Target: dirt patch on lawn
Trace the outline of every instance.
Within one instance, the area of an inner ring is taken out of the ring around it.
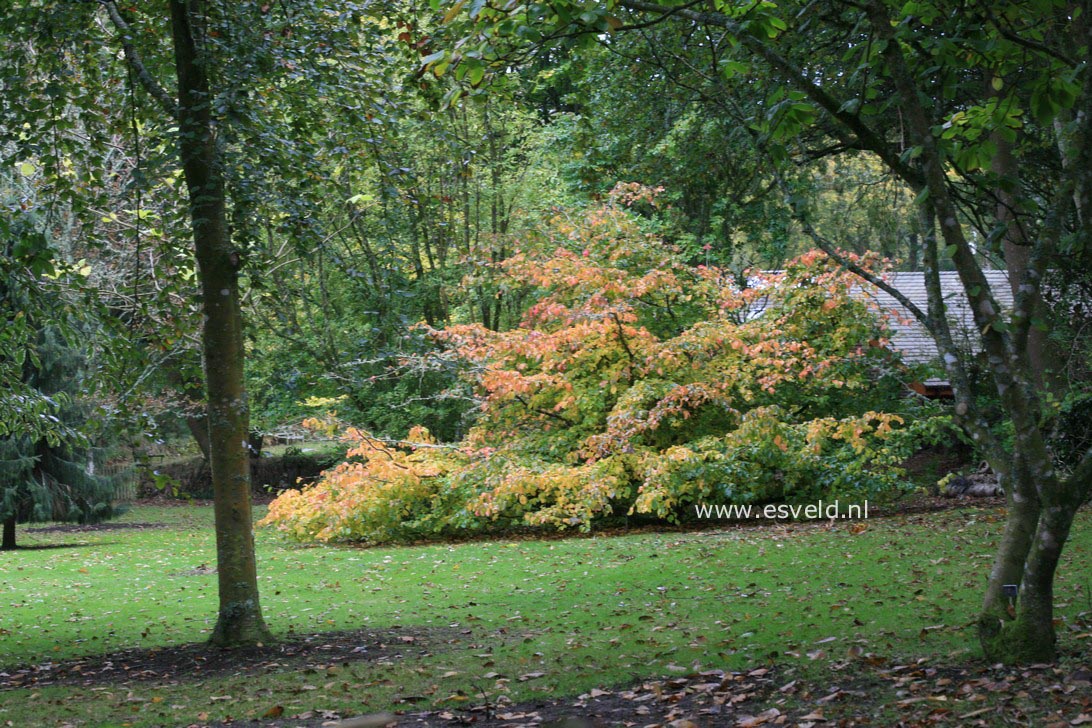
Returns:
[[[355,630],[291,636],[270,646],[229,650],[212,649],[203,643],[145,649],[132,649],[74,660],[51,662],[0,670],[0,690],[51,686],[84,687],[152,682],[165,684],[194,681],[214,677],[288,671],[326,670],[332,667],[363,661],[375,662],[426,657],[436,650],[469,638],[456,629],[402,627],[382,630]]]

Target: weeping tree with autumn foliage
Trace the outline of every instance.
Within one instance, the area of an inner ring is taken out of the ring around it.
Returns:
[[[518,327],[500,333],[474,323],[431,332],[448,355],[458,357],[479,400],[480,414],[468,436],[455,446],[442,446],[419,428],[399,447],[351,429],[352,458],[310,489],[289,492],[272,504],[266,522],[302,539],[379,541],[458,529],[519,525],[587,528],[611,516],[649,516],[672,521],[692,516],[695,503],[811,502],[818,498],[874,498],[904,486],[898,464],[923,442],[947,432],[948,419],[900,395],[901,365],[888,348],[883,315],[870,306],[856,279],[819,251],[797,258],[778,274],[755,273],[744,288],[725,269],[686,266],[679,251],[645,230],[626,205],[655,203],[647,189],[620,185],[607,205],[592,207],[586,215],[558,216],[543,233],[498,267],[504,285],[533,299]],[[871,270],[879,261],[856,259]]]

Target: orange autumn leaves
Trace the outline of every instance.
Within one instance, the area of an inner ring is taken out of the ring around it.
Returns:
[[[405,522],[416,514],[427,514],[433,504],[435,483],[465,464],[455,451],[432,447],[436,444],[425,428],[413,428],[404,443],[394,446],[374,438],[355,428],[349,428],[341,437],[351,445],[345,462],[323,473],[321,480],[313,486],[284,492],[272,502],[261,525],[272,525],[285,534],[299,541],[344,541],[367,540],[379,542],[402,538]],[[323,426],[317,421],[310,421],[310,427]]]
[[[943,430],[943,420],[893,411],[907,406],[893,376],[898,364],[887,349],[883,321],[856,292],[861,284],[818,252],[807,253],[775,273],[751,273],[744,288],[730,271],[686,264],[672,247],[645,231],[617,200],[575,220],[558,218],[547,241],[529,246],[503,263],[499,272],[509,290],[521,290],[530,302],[518,327],[498,333],[470,323],[430,332],[440,346],[459,355],[480,398],[480,412],[465,440],[442,448],[418,430],[405,448],[376,444],[361,432],[348,434],[358,444],[351,462],[329,471],[317,485],[279,498],[265,521],[299,539],[375,541],[503,523],[586,527],[609,514],[644,513],[675,520],[696,502],[744,502],[874,493],[898,485],[898,463],[922,440]]]

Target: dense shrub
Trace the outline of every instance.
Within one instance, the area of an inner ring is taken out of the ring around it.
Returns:
[[[449,528],[518,523],[585,528],[609,514],[644,513],[677,520],[696,502],[810,501],[820,497],[873,497],[901,486],[899,464],[922,442],[937,438],[948,426],[946,419],[901,395],[899,363],[887,347],[885,320],[857,293],[860,283],[817,252],[806,254],[776,274],[753,274],[745,289],[724,269],[684,266],[672,248],[640,229],[624,208],[608,204],[576,222],[558,220],[548,244],[533,245],[502,264],[509,286],[527,291],[532,301],[519,327],[503,333],[468,324],[433,332],[436,341],[465,360],[467,375],[481,397],[479,419],[456,450],[413,439],[405,449],[381,445],[356,432],[358,461],[339,466],[315,487],[277,501],[266,519],[297,538],[382,540]]]

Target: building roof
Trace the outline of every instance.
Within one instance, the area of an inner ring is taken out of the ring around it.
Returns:
[[[869,295],[877,301],[881,311],[892,314],[889,324],[893,331],[892,346],[902,354],[903,360],[909,363],[926,363],[938,358],[938,350],[932,337],[908,310],[887,293],[869,288]],[[981,349],[981,338],[974,321],[969,302],[957,273],[953,271],[941,271],[940,276],[941,289],[954,341],[958,347],[976,352]],[[887,274],[886,281],[923,311],[927,311],[928,304],[923,272],[896,272]],[[984,270],[984,274],[998,304],[1005,310],[1011,310],[1014,300],[1006,270]]]
[[[918,320],[900,303],[887,293],[867,285],[856,290],[875,301],[880,311],[888,316],[888,324],[892,332],[891,347],[901,353],[903,361],[912,364],[930,363],[940,357],[935,341]],[[976,353],[981,351],[981,336],[974,321],[970,305],[957,272],[943,271],[939,273],[942,295],[955,346],[963,350]],[[905,296],[923,312],[928,312],[928,301],[923,272],[890,272],[884,275],[884,280]],[[989,285],[994,298],[1006,314],[1015,305],[1007,270],[984,270],[983,274]],[[766,299],[760,299],[751,305],[748,317],[761,316],[767,305]],[[763,286],[762,280],[755,278],[749,281],[750,285]],[[927,382],[946,384],[946,380],[932,379]],[[776,274],[782,271],[767,271]]]

